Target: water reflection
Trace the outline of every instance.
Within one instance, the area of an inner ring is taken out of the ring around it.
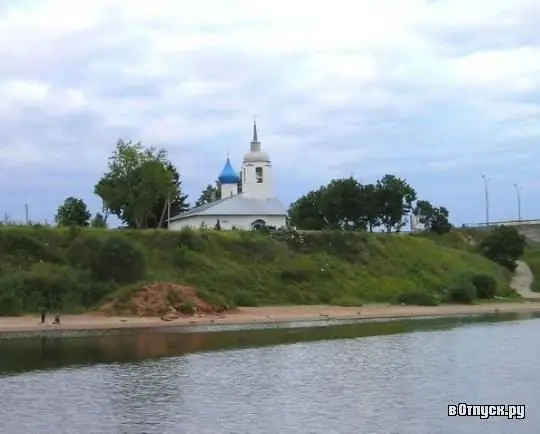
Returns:
[[[14,338],[7,334],[0,347],[0,375],[40,369],[53,369],[75,365],[90,365],[98,363],[120,363],[180,355],[203,351],[210,351],[322,340],[347,339],[358,337],[383,335],[449,328],[470,324],[516,320],[524,317],[523,314],[500,314],[498,315],[454,318],[435,318],[427,320],[405,320],[380,322],[347,323],[337,326],[330,326],[279,328],[202,332],[197,328],[167,328],[160,331],[139,329],[118,331],[44,335],[36,337]],[[535,313],[528,313],[525,317],[534,318]]]
[[[537,390],[540,386],[540,348],[536,343],[540,320],[512,322],[488,322],[484,319],[448,320],[426,323],[410,321],[365,326],[353,325],[314,329],[235,331],[224,333],[159,333],[139,332],[134,334],[97,336],[90,338],[62,338],[8,339],[9,353],[3,352],[0,358],[4,372],[19,373],[0,378],[3,399],[0,408],[0,432],[15,434],[40,433],[77,434],[174,434],[371,433],[384,434],[535,433],[540,425],[540,413],[535,411]],[[522,403],[528,405],[528,421],[511,421],[501,419],[449,418],[446,414],[448,404],[464,401],[475,403]],[[38,350],[52,367],[64,369],[29,371],[46,367],[36,356]],[[26,361],[25,368],[16,369],[16,360]],[[421,330],[427,333],[396,334],[411,330]],[[97,362],[102,364],[80,367],[75,366]],[[459,323],[472,326],[454,328]]]

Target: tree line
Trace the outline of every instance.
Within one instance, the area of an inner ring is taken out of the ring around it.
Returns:
[[[167,200],[170,199],[170,214],[175,215],[189,209],[188,196],[183,193],[181,177],[179,171],[170,160],[166,151],[152,146],[146,147],[139,143],[119,140],[114,151],[108,160],[107,170],[94,186],[94,193],[102,200],[102,211],[92,216],[83,199],[69,197],[59,206],[54,220],[58,226],[80,226],[107,227],[107,216],[114,215],[129,229],[161,228],[167,212]],[[412,213],[425,230],[441,233],[450,231],[449,212],[445,207],[437,207],[424,200],[417,200],[417,192],[404,179],[389,174],[372,184],[362,184],[352,177],[333,180],[329,183],[305,194],[291,204],[288,214],[290,225],[298,229],[311,230],[339,229],[346,230],[376,230],[380,228],[388,232],[401,230],[407,223],[407,219]],[[204,188],[194,205],[200,206],[220,199],[220,186],[217,180]]]
[[[407,223],[408,219],[412,213],[425,230],[441,233],[448,232],[451,228],[449,221],[449,211],[444,207],[437,207],[425,200],[417,200],[417,191],[403,179],[393,175],[388,174],[371,184],[362,184],[352,177],[333,180],[329,183],[307,193],[291,204],[289,211],[290,224],[300,229],[309,230],[342,229],[347,230],[368,230],[372,232],[380,227],[388,232],[394,231],[399,232]]]

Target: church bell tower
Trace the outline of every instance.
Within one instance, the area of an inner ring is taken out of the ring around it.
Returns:
[[[262,199],[273,196],[272,183],[272,168],[271,161],[267,153],[262,150],[261,144],[258,139],[258,135],[256,122],[254,120],[253,129],[253,135],[249,150],[244,156],[242,167],[242,191],[245,195]]]

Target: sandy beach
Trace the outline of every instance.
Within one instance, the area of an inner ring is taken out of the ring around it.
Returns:
[[[0,318],[0,332],[13,332],[59,330],[100,330],[126,328],[146,328],[201,324],[253,324],[319,320],[324,321],[331,319],[366,319],[399,318],[430,316],[444,316],[478,314],[503,313],[540,312],[540,302],[526,301],[522,302],[504,302],[473,305],[448,305],[431,307],[413,306],[371,305],[360,307],[312,306],[249,307],[239,308],[237,311],[218,315],[196,316],[173,319],[169,321],[154,317],[108,317],[89,314],[81,315],[70,315],[62,316],[60,325],[52,324],[53,317],[48,317],[46,324],[41,324],[38,316],[6,317]]]

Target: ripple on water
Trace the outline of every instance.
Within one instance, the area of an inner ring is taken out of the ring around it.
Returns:
[[[198,434],[375,433],[379,434],[534,433],[540,425],[539,411],[535,411],[535,397],[540,386],[539,347],[535,339],[540,330],[540,319],[520,322],[469,326],[451,330],[302,343],[208,353],[202,353],[123,364],[108,364],[30,373],[0,379],[2,398],[0,409],[0,433],[13,434],[94,434],[189,433]],[[446,405],[462,401],[481,403],[522,403],[528,405],[527,421],[490,420],[482,421],[472,418],[448,418]]]

